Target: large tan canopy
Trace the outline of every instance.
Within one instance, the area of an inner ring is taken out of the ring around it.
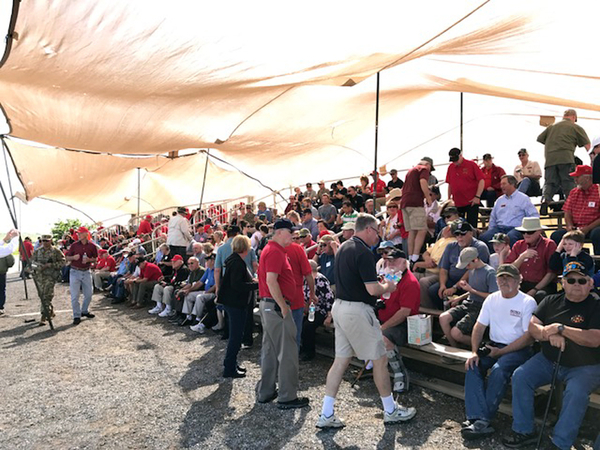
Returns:
[[[458,92],[468,93],[464,118],[476,121],[470,132],[497,127],[500,116],[510,130],[527,130],[531,145],[539,131],[539,114],[558,115],[567,107],[577,108],[582,116],[597,120],[600,109],[600,61],[594,55],[598,3],[594,1],[503,1],[343,2],[304,2],[298,5],[279,2],[115,1],[90,2],[55,0],[50,8],[45,0],[20,2],[10,54],[0,72],[0,103],[8,118],[11,136],[50,145],[44,149],[9,140],[8,145],[28,198],[46,197],[133,211],[126,193],[135,192],[137,167],[145,168],[144,209],[160,208],[180,203],[194,203],[199,198],[205,153],[172,160],[161,157],[134,159],[114,155],[162,155],[186,149],[206,149],[276,189],[305,182],[361,174],[373,168],[376,72],[381,71],[379,162],[409,168],[424,152],[445,161],[448,148],[458,145]],[[237,197],[240,192],[263,197],[269,190],[229,168],[211,165],[207,186],[209,199]],[[510,133],[498,132],[494,144],[526,146],[527,142],[512,142]]]

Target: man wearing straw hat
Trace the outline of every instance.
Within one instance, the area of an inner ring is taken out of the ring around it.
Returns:
[[[551,271],[549,265],[550,257],[555,251],[557,247],[556,243],[550,239],[542,236],[542,230],[548,228],[540,224],[540,217],[524,217],[521,227],[516,227],[516,230],[521,232],[524,237],[513,245],[512,249],[505,261],[500,261],[500,263],[512,264],[518,268],[523,278],[521,286],[522,291],[535,298],[539,302],[547,293],[556,293],[556,285],[555,280],[557,274]]]

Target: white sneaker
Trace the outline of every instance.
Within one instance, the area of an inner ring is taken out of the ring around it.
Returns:
[[[416,414],[416,409],[412,407],[407,408],[397,403],[395,405],[395,410],[391,413],[384,412],[384,424],[390,424],[408,421],[413,418]]]
[[[171,316],[171,312],[173,312],[168,307],[163,310],[163,311],[158,314],[159,317],[167,317]]]
[[[162,313],[162,309],[159,305],[156,306],[148,311],[149,314],[155,315],[160,313],[161,311]]]
[[[322,414],[321,414],[316,425],[317,428],[324,429],[337,428],[341,428],[345,427],[345,423],[333,414],[327,418]]]
[[[190,326],[190,329],[201,334],[204,334],[206,328],[204,324],[200,323],[199,323],[196,325]]]

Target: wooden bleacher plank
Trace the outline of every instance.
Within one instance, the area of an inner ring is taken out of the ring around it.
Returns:
[[[434,342],[420,346],[413,345],[409,344],[408,346],[418,349],[424,352],[456,359],[463,361],[465,361],[471,356],[471,352],[466,350],[456,348],[448,346]]]
[[[463,363],[455,364],[449,364],[445,363],[441,360],[440,356],[430,353],[424,352],[415,348],[406,346],[400,348],[400,352],[403,357],[417,361],[423,362],[447,369],[455,371],[461,373],[465,373],[465,367]]]

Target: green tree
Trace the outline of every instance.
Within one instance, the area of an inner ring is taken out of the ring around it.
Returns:
[[[79,219],[66,219],[68,220],[55,222],[51,230],[54,242],[56,242],[63,239],[64,234],[68,232],[71,227],[75,229],[83,225]]]

